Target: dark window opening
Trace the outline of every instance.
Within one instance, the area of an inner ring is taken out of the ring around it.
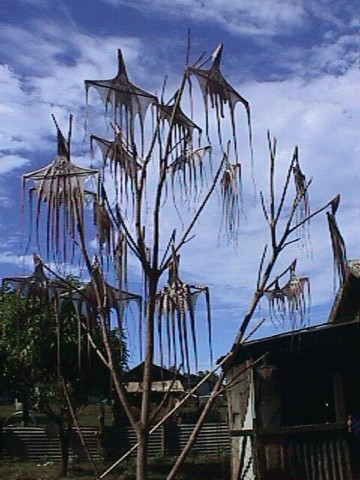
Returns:
[[[345,406],[347,415],[360,416],[360,388],[358,362],[355,358],[353,360],[348,362],[342,373],[344,389],[345,402]]]
[[[332,372],[318,369],[312,365],[298,365],[283,368],[283,372],[281,380],[281,388],[283,423],[286,426],[316,424],[331,423],[336,421],[336,417],[334,395],[334,389]]]

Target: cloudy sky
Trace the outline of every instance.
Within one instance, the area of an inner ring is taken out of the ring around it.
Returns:
[[[358,7],[356,0],[227,0],[95,0],[90,2],[65,0],[1,0],[0,12],[0,277],[30,272],[31,258],[25,252],[20,223],[21,174],[45,165],[54,157],[56,147],[55,132],[50,115],[54,113],[65,132],[68,113],[75,116],[73,153],[78,164],[89,165],[89,144],[84,138],[85,99],[84,80],[90,78],[112,78],[116,72],[116,50],[122,48],[130,78],[137,85],[150,92],[160,92],[165,74],[168,78],[169,97],[179,83],[185,59],[187,31],[191,29],[191,59],[195,60],[203,51],[211,53],[220,42],[224,43],[222,70],[229,82],[250,102],[254,137],[254,172],[257,197],[260,190],[266,191],[268,159],[266,140],[267,129],[278,139],[277,182],[280,186],[295,145],[299,145],[301,168],[313,182],[309,193],[312,209],[320,207],[339,192],[342,198],[337,220],[347,245],[348,258],[360,258],[359,134]],[[230,347],[255,287],[257,268],[263,247],[268,240],[266,226],[254,194],[247,137],[246,117],[239,104],[236,109],[243,172],[244,212],[238,246],[228,245],[219,229],[221,218],[218,193],[204,213],[195,232],[197,236],[184,248],[181,274],[184,282],[210,285],[212,296],[215,358],[224,354]],[[311,247],[304,251],[292,245],[282,258],[275,273],[280,271],[292,258],[298,258],[298,273],[311,278],[312,324],[326,321],[334,293],[332,255],[325,214],[321,214],[311,225]],[[179,220],[170,210],[163,216],[164,232],[170,231]],[[195,112],[202,109],[200,94],[194,81]],[[105,120],[101,113],[97,120],[89,120],[91,132]],[[261,329],[262,336],[275,332],[268,320]],[[93,117],[99,102],[94,91],[89,101],[96,106],[89,112]],[[269,313],[265,301],[253,322]],[[206,351],[201,357],[201,367],[208,367]],[[136,350],[136,340],[131,338],[130,343]],[[134,265],[134,289],[137,282]],[[200,328],[205,319],[199,318]]]

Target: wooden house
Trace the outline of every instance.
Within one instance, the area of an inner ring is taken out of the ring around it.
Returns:
[[[166,392],[170,391],[171,393],[176,395],[184,392],[184,377],[180,374],[166,368],[153,364],[151,371],[152,384],[151,389],[153,395],[161,399]],[[142,382],[144,371],[144,361],[124,374],[123,379],[127,392],[131,394],[142,394]]]
[[[151,385],[151,422],[155,423],[173,408],[185,393],[184,383],[184,376],[166,368],[153,364],[151,371],[152,384]],[[144,369],[144,361],[124,374],[122,380],[128,395],[131,409],[136,417],[140,417],[141,406],[143,390],[142,384]],[[127,422],[127,418],[120,403],[116,400],[116,405],[114,409],[114,423],[118,425]]]
[[[232,480],[360,480],[360,428],[355,429],[354,424],[360,425],[360,262],[349,262],[346,279],[338,294],[326,324],[248,342],[239,349],[234,365],[227,374],[229,423],[231,439]]]

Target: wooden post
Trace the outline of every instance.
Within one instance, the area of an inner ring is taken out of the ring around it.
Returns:
[[[336,422],[340,423],[344,423],[344,428],[346,424],[347,416],[345,406],[345,401],[343,383],[342,375],[340,371],[334,371],[333,375],[334,400],[335,404]]]

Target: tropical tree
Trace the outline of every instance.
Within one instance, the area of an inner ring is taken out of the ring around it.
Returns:
[[[66,300],[62,303],[59,314],[60,320],[60,335],[58,335],[58,325],[52,305],[46,305],[38,298],[26,298],[13,291],[2,291],[0,305],[0,353],[2,360],[2,380],[11,392],[20,392],[23,405],[23,422],[26,426],[29,419],[29,407],[36,411],[46,414],[49,420],[49,428],[59,434],[62,457],[62,475],[66,476],[68,468],[68,456],[70,438],[76,417],[89,403],[89,398],[98,398],[111,397],[110,379],[108,370],[97,356],[86,350],[86,334],[82,334],[80,340],[82,348],[79,355],[79,343],[77,327],[77,319],[70,301]],[[118,370],[121,371],[127,368],[127,351],[123,336],[121,336],[121,346],[119,332],[115,328],[111,333],[110,341]],[[101,345],[101,333],[98,326],[93,338]],[[87,368],[78,368],[81,363]],[[74,285],[74,279],[67,279]]]
[[[35,385],[37,380],[42,377],[52,361],[51,353],[53,345],[54,337],[51,333],[53,328],[46,315],[38,302],[30,308],[24,301],[20,301],[14,292],[3,292],[0,301],[0,326],[1,330],[0,341],[2,383],[7,386],[8,390],[19,394],[19,399],[23,405],[23,422],[25,426],[29,420],[29,396]]]

